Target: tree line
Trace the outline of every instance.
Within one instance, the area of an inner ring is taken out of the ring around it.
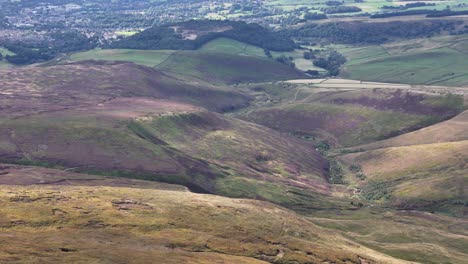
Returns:
[[[216,21],[206,20],[204,21],[192,21],[158,27],[153,27],[131,36],[109,44],[105,48],[151,49],[193,50],[197,49],[208,42],[217,38],[224,37],[257,46],[267,50],[276,51],[293,51],[297,46],[291,38],[279,32],[274,32],[257,24],[234,21]],[[175,28],[181,28],[202,33],[195,39],[185,39],[177,32]],[[222,32],[216,32],[212,30],[221,27],[231,27],[227,30]]]
[[[0,42],[0,45],[15,53],[14,55],[6,55],[5,59],[9,62],[16,65],[22,65],[43,62],[51,59],[61,53],[66,53],[76,51],[93,49],[97,44],[97,39],[93,38],[89,38],[78,32],[55,32],[50,35],[50,40],[33,46],[29,44],[16,41],[6,41]]]
[[[428,21],[397,21],[366,23],[368,22],[345,22],[331,23],[311,24],[295,29],[285,30],[284,33],[294,38],[300,43],[326,43],[363,44],[380,44],[388,41],[392,39],[398,39],[435,36],[444,32],[456,32],[461,21],[435,20]]]

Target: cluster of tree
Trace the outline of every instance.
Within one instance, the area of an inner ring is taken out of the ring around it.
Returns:
[[[3,55],[4,54],[0,53],[0,61],[3,60]]]
[[[312,13],[309,12],[305,14],[304,17],[305,20],[317,20],[326,19],[328,18],[326,14]]]
[[[295,63],[292,61],[295,60],[291,57],[289,57],[282,55],[281,56],[276,58],[275,60],[279,62],[289,66],[293,68],[295,68]]]
[[[376,14],[369,16],[372,18],[383,18],[399,16],[423,15],[426,15],[426,17],[440,17],[451,16],[466,15],[468,14],[468,10],[455,11],[449,10],[451,9],[439,10],[434,10],[418,9],[416,10],[411,10],[395,12],[390,12],[386,13]]]
[[[320,72],[316,70],[309,70],[305,71],[305,73],[312,76],[316,76],[320,75]]]
[[[339,1],[328,1],[324,3],[328,6],[336,6],[343,5],[343,2]]]
[[[466,15],[468,14],[468,10],[454,11],[453,11],[449,9],[445,9],[445,10],[438,11],[434,11],[426,15],[426,17],[440,17],[451,16]]]
[[[361,8],[353,6],[336,6],[332,7],[328,7],[323,9],[324,12],[328,14],[346,13],[361,12],[362,10]]]
[[[337,160],[333,158],[329,158],[329,162],[328,177],[330,183],[335,184],[343,184],[344,182],[344,173],[343,169],[341,165]]]
[[[221,21],[205,20],[203,21],[192,21],[159,27],[153,27],[134,35],[109,44],[106,48],[152,49],[161,49],[190,50],[197,49],[206,43],[214,39],[222,37],[230,38],[236,40],[257,46],[267,50],[276,51],[293,51],[297,46],[292,39],[280,32],[274,32],[257,24],[234,21]],[[199,33],[196,39],[192,40],[183,38],[174,28],[178,28],[181,30],[190,30]],[[229,27],[230,29],[222,32],[218,32],[220,27]]]
[[[318,67],[328,70],[329,74],[329,75],[334,76],[338,75],[340,71],[340,67],[347,61],[345,57],[339,53],[335,51],[333,51],[325,58],[318,58],[313,61],[313,64]]]
[[[302,42],[317,43],[317,42],[326,43],[366,44],[380,44],[392,39],[424,37],[434,36],[446,31],[450,32],[458,30],[459,21],[427,20],[425,21],[394,21],[374,23],[360,22],[344,22],[332,23],[310,24],[297,29],[289,30],[284,31],[286,34],[297,39]]]
[[[231,6],[230,11],[230,13],[234,13],[238,11],[247,12],[251,11],[255,8],[253,6],[247,5],[243,5],[239,3],[235,3]]]
[[[7,42],[1,43],[1,45],[16,54],[14,55],[6,55],[5,59],[9,62],[16,65],[23,65],[41,62],[49,60],[61,53],[65,53],[75,51],[93,49],[97,44],[97,40],[93,38],[89,38],[77,32],[57,32],[50,35],[50,41],[33,46],[20,42]]]
[[[427,6],[435,6],[435,3],[417,2],[413,2],[415,3],[409,3],[402,6],[383,6],[382,9],[394,9],[403,10],[411,8]]]
[[[312,60],[316,58],[315,54],[314,53],[310,51],[307,51],[303,53],[303,58],[307,60]]]
[[[421,15],[427,15],[432,13],[436,11],[435,10],[417,9],[415,10],[409,10],[405,11],[391,12],[375,14],[371,15],[370,18],[384,18],[400,16],[404,16]]]
[[[24,47],[17,43],[18,44],[3,44],[6,48],[15,53],[15,55],[6,55],[5,58],[8,62],[13,64],[20,65],[35,63],[45,61],[54,57],[48,52],[44,50],[40,50]]]

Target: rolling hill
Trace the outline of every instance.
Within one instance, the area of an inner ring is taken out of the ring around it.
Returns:
[[[223,87],[205,86],[176,79],[160,71],[129,63],[87,63],[14,70],[6,73],[7,78],[2,79],[2,93],[6,95],[2,100],[3,109],[0,114],[0,154],[3,161],[17,163],[70,169],[87,173],[147,179],[184,185],[197,192],[222,194],[226,196],[256,198],[271,201],[298,211],[314,210],[322,207],[339,208],[354,208],[347,201],[333,198],[333,191],[327,180],[327,163],[310,144],[305,144],[296,139],[282,136],[277,132],[264,127],[223,116],[200,107],[216,110],[232,109],[248,104],[249,97],[239,92]],[[86,81],[79,76],[86,76]]]
[[[388,147],[393,147],[417,145],[438,143],[454,142],[468,140],[468,111],[464,111],[463,113],[449,120],[427,127],[389,139],[365,145],[359,146],[359,148],[367,150]]]
[[[458,141],[460,142],[439,143],[385,148],[358,153],[348,154],[340,158],[348,164],[358,164],[366,176],[365,180],[358,183],[367,199],[389,203],[396,207],[408,209],[422,209],[430,211],[444,211],[462,215],[466,213],[465,208],[467,199],[468,171],[466,166],[468,162],[468,141]]]
[[[185,75],[216,83],[225,83],[230,84],[256,82],[276,81],[300,78],[308,78],[305,74],[295,69],[270,59],[239,55],[234,55],[226,53],[194,51],[180,51],[173,54],[166,60],[157,66],[158,69]]]
[[[146,50],[94,50],[71,55],[72,63],[58,61],[33,67],[0,70],[0,228],[0,262],[18,263],[87,262],[248,263],[465,263],[467,242],[466,223],[468,159],[466,100],[464,88],[417,86],[338,79],[305,79],[299,71],[260,56],[260,50],[240,42],[217,38],[196,51]],[[223,51],[226,46],[234,48],[231,53]],[[364,55],[355,49],[356,58]],[[333,180],[338,173],[342,182]]]
[[[465,215],[466,211],[468,172],[468,147],[466,137],[467,125],[465,112],[452,119],[409,133],[386,140],[366,145],[359,146],[350,150],[358,152],[340,156],[340,160],[349,166],[354,166],[366,176],[358,181],[351,171],[350,181],[355,182],[362,190],[365,198],[383,203],[390,204],[395,207],[447,212],[457,215]]]
[[[202,49],[197,51],[141,50],[112,49],[110,50],[95,50],[72,54],[69,59],[73,62],[77,62],[85,60],[126,61],[133,62],[142,65],[151,66],[169,73],[176,74],[178,78],[195,78],[213,84],[229,84],[276,81],[303,78],[308,78],[305,74],[300,71],[280,63],[274,60],[260,57],[226,53],[227,52],[205,51]]]
[[[308,219],[270,203],[255,200],[233,199],[218,196],[192,193],[178,186],[134,180],[126,180],[79,174],[50,169],[44,169],[7,165],[1,165],[0,201],[3,205],[0,209],[0,225],[3,231],[0,235],[0,261],[12,263],[47,263],[59,261],[66,262],[142,263],[147,262],[182,263],[262,263],[283,262],[310,263],[327,261],[337,263],[409,263],[365,247],[337,233],[318,226]]]
[[[243,110],[237,115],[242,119],[269,127],[284,132],[295,134],[302,137],[316,138],[334,146],[355,146],[384,139],[424,127],[451,117],[463,110],[463,98],[455,95],[437,96],[410,92],[398,89],[391,89],[393,87],[369,89],[366,84],[356,83],[357,84],[338,83],[334,86],[322,88],[322,84],[297,84],[290,82],[281,84],[267,84],[253,85],[250,90],[253,96],[257,96],[259,102],[255,103],[247,110]]]

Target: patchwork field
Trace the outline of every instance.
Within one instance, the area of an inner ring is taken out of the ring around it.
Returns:
[[[342,76],[348,78],[367,81],[373,81],[412,84],[439,85],[452,86],[466,86],[468,83],[468,76],[465,70],[468,66],[467,61],[467,55],[464,49],[467,39],[466,35],[459,36],[451,36],[405,41],[387,44],[380,46],[373,46],[358,48],[345,48],[342,52],[349,60],[345,65],[343,69]]]

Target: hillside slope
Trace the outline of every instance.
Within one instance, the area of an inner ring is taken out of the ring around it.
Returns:
[[[224,83],[231,84],[255,82],[277,81],[301,78],[308,78],[305,74],[296,69],[290,67],[271,59],[249,56],[224,53],[199,51],[178,51],[169,56],[164,62],[156,66],[159,69],[180,74],[189,76],[216,83]]]
[[[359,146],[359,148],[368,150],[373,149],[388,147],[406,146],[437,143],[463,141],[468,139],[468,111],[464,111],[463,113],[449,120],[408,133],[385,140],[366,145]]]
[[[8,72],[9,78],[2,79],[1,90],[6,96],[2,99],[4,107],[0,112],[0,156],[3,161],[52,167],[66,168],[89,173],[138,178],[182,184],[197,192],[214,193],[234,197],[256,198],[271,201],[299,211],[323,208],[355,208],[347,202],[332,198],[333,192],[327,180],[327,163],[310,144],[305,144],[293,138],[285,137],[270,129],[234,119],[185,103],[192,97],[195,104],[215,108],[236,105],[236,99],[244,103],[247,97],[239,92],[209,87],[202,87],[174,79],[156,70],[130,64],[95,65],[88,63]],[[78,76],[88,73],[86,81]],[[53,76],[62,78],[46,79]]]
[[[96,176],[85,175],[55,170],[2,165],[0,179],[3,184],[8,184],[7,178],[13,179],[14,184],[29,184],[24,186],[0,185],[0,216],[0,226],[3,230],[0,235],[0,262],[5,263],[49,263],[53,262],[82,263],[98,262],[111,263],[260,263],[287,262],[300,263],[317,263],[325,261],[336,263],[409,263],[388,256],[360,245],[335,232],[317,226],[309,220],[290,211],[266,202],[251,200],[232,199],[218,196],[192,193],[173,185],[149,183],[142,181],[128,181],[129,187],[122,186],[122,180],[108,178],[101,180]],[[35,172],[33,177],[26,176],[31,171]]]
[[[363,189],[363,196],[367,199],[393,205],[400,208],[409,208],[448,212],[459,215],[466,215],[467,196],[468,190],[468,142],[465,137],[467,132],[466,111],[452,119],[420,130],[382,141],[357,147],[353,150],[358,152],[340,156],[341,160],[349,166],[359,167],[366,178],[357,181],[357,185]]]
[[[422,210],[451,212],[460,215],[466,214],[466,203],[468,199],[468,141],[461,141],[457,142],[441,143],[396,147],[392,147],[345,155],[340,158],[348,164],[358,164],[366,176],[366,180],[359,182],[365,198],[391,204],[399,208],[424,209]]]
[[[4,107],[2,113],[17,115],[26,115],[31,112],[48,111],[55,109],[67,109],[86,104],[94,104],[118,97],[148,97],[169,99],[202,107],[216,111],[222,111],[226,109],[245,107],[251,99],[245,95],[220,85],[215,86],[206,82],[169,75],[162,71],[126,62],[112,62],[86,61],[78,63],[45,67],[37,67],[21,68],[1,71],[2,76],[1,83],[2,93],[6,96],[2,97]],[[26,94],[27,98],[22,98],[19,94]]]
[[[382,89],[368,89],[366,85],[357,83],[353,85],[337,83],[334,87],[323,88],[319,84],[299,84],[289,83],[253,85],[249,88],[252,95],[256,100],[248,110],[239,112],[238,116],[242,119],[269,127],[284,132],[290,133],[309,138],[314,138],[324,141],[333,146],[354,146],[377,141],[418,129],[441,121],[458,114],[463,108],[463,97],[454,95],[436,96],[410,92],[392,88]]]

